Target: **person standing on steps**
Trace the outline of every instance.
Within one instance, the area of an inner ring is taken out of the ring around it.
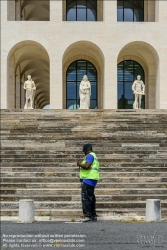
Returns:
[[[83,146],[83,151],[85,155],[85,156],[84,160],[80,163],[78,160],[76,165],[80,167],[80,179],[82,183],[82,191],[81,195],[82,199],[82,207],[83,213],[85,218],[82,220],[83,222],[92,221],[94,222],[97,221],[96,208],[96,200],[94,192],[95,187],[99,179],[99,163],[95,153],[92,150],[92,146],[91,144],[87,144]]]

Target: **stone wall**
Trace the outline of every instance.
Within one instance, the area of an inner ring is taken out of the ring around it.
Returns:
[[[19,94],[15,92],[20,91],[20,87],[13,89],[13,86],[19,82],[17,78],[15,84],[16,65],[16,61],[11,62],[13,54],[10,52],[20,49],[17,45],[21,42],[28,41],[37,43],[47,52],[50,63],[49,73],[50,77],[50,104],[52,109],[60,109],[65,108],[65,70],[73,60],[81,59],[81,55],[85,58],[89,58],[99,70],[99,108],[109,109],[113,109],[117,108],[117,63],[121,60],[133,58],[143,66],[146,77],[145,81],[146,87],[146,108],[167,109],[167,101],[166,94],[167,90],[166,77],[167,53],[167,33],[164,31],[167,30],[167,18],[166,14],[167,8],[167,1],[145,1],[145,22],[134,23],[130,22],[117,22],[117,1],[113,1],[103,0],[103,6],[102,21],[92,22],[64,22],[62,1],[50,1],[50,21],[42,21],[38,22],[26,21],[6,21],[9,20],[14,20],[15,16],[13,13],[14,8],[13,1],[2,1],[1,6],[2,13],[1,18],[2,25],[1,30],[2,39],[1,46],[2,50],[1,55],[1,108],[14,108],[19,106],[18,101],[13,101],[14,95],[18,98]],[[82,45],[75,50],[75,55],[73,55],[73,45],[78,42]],[[64,56],[69,47],[72,50],[68,52],[68,59]],[[26,76],[22,75],[22,82]]]

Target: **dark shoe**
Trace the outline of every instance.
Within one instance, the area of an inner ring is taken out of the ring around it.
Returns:
[[[84,217],[84,218],[79,221],[81,222],[88,222],[92,221],[90,217]]]
[[[90,218],[92,222],[97,222],[97,217],[95,216]]]

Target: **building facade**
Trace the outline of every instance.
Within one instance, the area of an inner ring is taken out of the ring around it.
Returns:
[[[80,82],[84,74],[88,75],[91,85],[91,108],[104,109],[131,109],[134,97],[131,87],[134,80],[140,74],[145,84],[145,96],[142,100],[142,108],[149,109],[167,109],[167,79],[166,75],[167,67],[167,1],[162,0],[133,0],[129,1],[111,0],[59,0],[55,1],[43,0],[12,0],[1,2],[1,109],[20,109],[24,108],[25,98],[25,92],[22,85],[30,74],[36,85],[35,103],[33,107],[43,109],[47,104],[52,109],[78,109],[79,90],[78,90]]]

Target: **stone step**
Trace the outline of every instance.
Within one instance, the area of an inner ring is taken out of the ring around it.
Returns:
[[[82,208],[81,201],[70,201],[66,202],[60,201],[35,201],[34,204],[35,209],[43,208],[48,209],[59,208],[74,209]],[[146,201],[137,201],[129,200],[127,201],[113,201],[97,202],[96,207],[99,208],[145,208],[146,204]],[[19,202],[17,201],[1,201],[1,209],[9,208],[12,209],[18,209],[19,207]],[[167,201],[164,200],[164,202],[162,199],[161,204],[162,209],[165,208],[167,208]]]
[[[39,124],[39,127],[42,127],[48,124],[50,128],[51,126],[55,126],[55,123],[59,125],[65,125],[70,126],[72,125],[81,126],[81,122],[82,123],[84,127],[86,124],[90,125],[94,125],[95,127],[102,123],[105,125],[114,127],[118,124],[122,125],[126,123],[128,125],[135,124],[137,125],[142,123],[145,125],[150,125],[151,123],[156,125],[158,124],[165,123],[166,119],[166,114],[160,115],[161,116],[156,115],[154,116],[148,115],[144,117],[145,116],[140,116],[136,117],[133,115],[124,115],[122,114],[121,116],[115,115],[116,116],[111,115],[107,115],[107,116],[103,115],[102,117],[96,117],[92,112],[92,114],[91,118],[95,118],[96,119],[96,123],[93,122],[93,119],[88,120],[84,115],[82,116],[75,117],[75,116],[71,117],[67,117],[53,116],[47,117],[49,116],[43,116],[39,117],[37,114],[37,117],[27,115],[23,118],[24,117],[20,118],[21,115],[11,116],[6,116],[2,115],[1,117],[3,122],[2,124],[6,123],[10,126],[11,124],[15,124],[16,126],[20,123],[22,128],[26,124],[30,125],[30,127],[37,127]]]
[[[99,124],[102,124],[103,126],[110,127],[115,127],[119,124],[121,128],[125,124],[128,126],[133,124],[137,126],[138,125],[143,123],[143,126],[150,126],[151,122],[153,125],[164,124],[165,124],[166,118],[166,114],[159,116],[154,116],[148,115],[144,117],[142,116],[135,117],[134,115],[127,115],[115,116],[111,115],[99,117],[96,117],[92,112],[92,117],[90,118],[94,118],[96,119],[96,123],[94,123],[93,119],[89,119],[89,121],[85,115],[76,117],[67,117],[49,116],[51,117],[45,116],[40,116],[34,117],[34,115],[30,116],[26,115],[24,118],[20,118],[21,115],[15,116],[1,116],[2,120],[2,125],[6,124],[5,123],[9,126],[11,126],[11,124],[15,124],[17,128],[18,124],[20,124],[22,129],[25,125],[26,124],[31,125],[27,127],[27,129],[35,127],[42,128],[46,126],[47,124],[50,129],[53,126],[62,126],[62,125],[70,127],[71,126],[77,126],[79,127],[88,125],[89,126],[99,127]],[[15,127],[12,128],[15,129]]]
[[[7,190],[5,191],[12,189],[14,190],[22,188],[22,189],[26,188],[27,190],[30,189],[43,189],[47,188],[51,189],[51,188],[55,189],[59,189],[63,190],[64,188],[66,191],[67,187],[69,189],[73,188],[74,190],[75,188],[77,189],[81,187],[81,183],[78,181],[79,182],[74,182],[72,183],[68,182],[64,183],[60,182],[54,182],[44,183],[46,182],[41,183],[29,182],[30,183],[20,182],[12,182],[14,183],[8,182],[1,182],[1,188]],[[130,183],[132,182],[126,183],[115,183],[117,182],[108,183],[102,182],[100,181],[97,186],[96,189],[101,189],[103,188],[108,189],[112,188],[117,189],[117,188],[121,190],[122,189],[129,189],[133,192],[132,193],[136,191],[134,190],[147,189],[154,189],[157,191],[162,188],[162,189],[167,188],[167,181],[165,182],[140,182],[140,184],[136,183]]]
[[[1,158],[6,157],[13,157],[17,156],[21,157],[26,156],[34,156],[32,157],[41,156],[48,156],[48,155],[53,157],[57,155],[62,155],[66,157],[67,156],[70,154],[71,155],[75,155],[75,157],[79,157],[81,158],[83,157],[83,153],[81,152],[74,152],[73,150],[69,151],[47,150],[41,150],[43,149],[37,151],[29,150],[15,150],[11,151],[7,150],[1,150]],[[114,149],[112,148],[105,151],[101,151],[95,149],[97,148],[94,148],[94,150],[98,156],[99,157],[103,157],[103,155],[110,154],[108,155],[115,154],[123,154],[130,155],[132,154],[141,155],[158,154],[156,155],[162,154],[167,155],[167,149],[165,148],[153,148],[145,150],[141,149],[132,149],[122,148],[120,151],[120,148]]]
[[[128,120],[137,121],[142,121],[140,122],[146,121],[150,122],[151,119],[155,123],[157,123],[161,121],[161,120],[165,120],[167,113],[162,111],[162,113],[160,114],[152,114],[149,112],[146,114],[140,114],[142,113],[135,114],[122,112],[121,114],[115,113],[115,114],[109,111],[110,110],[105,110],[103,113],[102,109],[98,114],[93,109],[91,113],[75,113],[74,111],[70,114],[69,109],[67,113],[63,112],[61,116],[60,113],[56,112],[53,114],[54,113],[42,114],[42,115],[38,113],[24,114],[18,112],[14,114],[11,113],[7,114],[3,114],[1,111],[1,117],[9,121],[18,123],[20,121],[30,121],[35,120],[38,122],[46,122],[46,123],[54,121],[63,122],[76,121],[74,122],[82,121],[86,123],[93,123],[93,119],[86,119],[88,115],[88,117],[92,117],[96,118],[97,123],[98,122],[102,120],[113,121],[130,121]]]
[[[9,163],[6,167],[4,166],[1,167],[1,173],[23,173],[21,172],[28,173],[32,172],[49,173],[59,173],[61,172],[66,173],[67,171],[70,173],[75,172],[75,173],[79,171],[78,167],[71,167],[71,165],[67,166],[61,165],[55,167],[51,166],[46,166],[36,167],[38,166],[30,167],[22,166],[24,167],[9,167]],[[120,174],[126,172],[126,174],[135,173],[157,173],[158,175],[158,172],[163,173],[167,173],[167,166],[165,167],[135,167],[137,166],[131,167],[119,167],[115,165],[115,166],[110,167],[100,166],[100,171],[101,173],[105,172],[111,172],[115,174],[116,173]]]
[[[18,148],[12,148],[12,150],[8,149],[8,147],[3,147],[3,149],[1,151],[1,156],[6,155],[49,155],[47,154],[53,155],[60,154],[65,155],[70,154],[74,154],[79,157],[83,157],[83,153],[82,153],[80,148],[73,147],[67,148],[64,145],[64,149],[60,148],[52,149],[53,148],[49,149],[48,147],[43,147],[45,148],[40,147],[40,151],[37,147],[37,150],[30,146],[30,148],[25,148],[24,146],[21,150],[18,146]],[[167,152],[167,148],[165,147],[155,147],[153,144],[152,147],[148,147],[148,145],[143,148],[143,146],[135,148],[135,145],[132,146],[126,147],[120,147],[122,146],[116,147],[111,147],[107,146],[107,148],[101,148],[101,149],[95,146],[93,148],[97,155],[112,154],[118,153],[119,154],[125,153],[128,154],[136,153],[143,154],[162,153],[166,153]]]
[[[54,135],[57,139],[75,139],[77,135],[77,137],[82,140],[84,139],[91,138],[95,138],[95,136],[101,137],[104,138],[108,138],[118,140],[130,140],[134,141],[135,139],[146,141],[145,138],[151,139],[153,141],[157,141],[161,139],[167,140],[167,137],[165,133],[155,133],[149,132],[151,133],[146,133],[145,131],[141,132],[131,131],[122,133],[119,131],[114,131],[113,133],[105,132],[104,129],[102,131],[98,130],[92,131],[91,130],[91,128],[88,130],[88,128],[87,127],[87,131],[79,130],[80,131],[68,131],[67,133],[67,129],[61,132],[60,131],[60,130],[56,132],[55,130],[52,134],[44,133],[41,131],[34,133],[26,133],[26,131],[21,132],[23,133],[17,134],[11,134],[11,133],[6,135],[2,134],[1,136],[1,140],[7,140],[22,139],[27,140],[25,139],[32,140],[36,139],[41,140],[46,140],[44,139],[51,140],[52,140]],[[91,133],[87,132],[90,131],[92,132]]]
[[[124,141],[114,142],[116,141],[107,140],[104,138],[100,138],[100,141],[91,139],[87,140],[74,140],[72,145],[71,140],[65,139],[67,140],[58,140],[53,144],[49,142],[44,144],[38,143],[38,141],[35,142],[36,147],[32,146],[32,141],[27,141],[27,145],[25,140],[16,140],[2,141],[1,144],[4,147],[1,149],[5,149],[17,150],[21,149],[26,150],[34,150],[34,148],[37,150],[59,150],[66,150],[66,152],[71,151],[76,152],[74,151],[79,152],[81,153],[83,145],[89,142],[90,143],[92,144],[94,149],[101,151],[102,150],[106,150],[110,152],[116,148],[116,150],[124,149],[124,148],[128,149],[139,150],[142,148],[143,150],[147,150],[154,149],[158,148],[158,150],[167,148],[167,143],[160,141],[162,142],[154,143],[153,142],[149,143],[148,141],[142,143],[138,141],[134,143],[135,142],[124,143]]]
[[[27,189],[17,187],[14,189],[10,188],[6,189],[2,187],[1,188],[1,198],[5,197],[3,195],[9,196],[9,194],[18,195],[36,196],[37,195],[41,197],[43,197],[49,195],[53,196],[62,195],[71,195],[69,196],[75,195],[79,195],[80,197],[81,190],[82,189],[77,186],[77,187],[66,188],[65,184],[64,187],[60,188],[59,187],[55,188],[45,188],[40,187],[40,189],[31,188],[27,188]],[[130,188],[104,188],[100,186],[101,187],[96,187],[95,191],[96,195],[105,195],[109,196],[114,195],[137,195],[141,196],[148,195],[153,196],[162,195],[166,194],[166,188],[159,188],[158,190],[154,188],[134,188],[133,190]]]
[[[166,157],[167,159],[167,152],[163,151],[157,152],[155,151],[151,153],[150,152],[143,154],[144,153],[130,152],[126,153],[126,151],[121,153],[120,152],[114,153],[114,152],[112,153],[110,152],[106,154],[97,154],[99,160],[106,159],[111,159],[116,157],[121,158],[143,158],[152,158],[153,156],[158,157]],[[57,153],[53,154],[14,154],[1,154],[1,158],[2,160],[7,158],[8,159],[24,159],[28,158],[30,159],[37,158],[35,159],[41,158],[39,159],[51,158],[55,159],[58,158],[62,158],[66,159],[71,158],[83,158],[83,155],[79,154],[78,155],[74,154],[64,154]]]
[[[28,195],[20,194],[22,195],[14,194],[15,195],[9,194],[11,195],[1,195],[1,202],[10,201],[18,201],[21,199],[34,199],[35,202],[43,201],[41,202],[48,201],[55,201],[60,202],[58,201],[66,202],[75,201],[80,202],[81,200],[81,195],[78,194],[74,195],[50,195]],[[110,194],[112,195],[104,195],[106,194],[100,195],[96,195],[96,202],[106,202],[117,201],[119,202],[132,200],[130,201],[146,201],[146,199],[157,199],[157,196],[162,201],[166,200],[166,192],[163,194],[145,194],[141,195],[137,194],[133,195],[134,194],[126,195],[127,194],[120,195],[116,195]]]
[[[33,172],[5,172],[1,171],[1,178],[6,177],[14,177],[12,178],[19,177],[24,177],[28,178],[33,177],[62,177],[66,178],[71,177],[78,177],[79,173],[78,169],[77,168],[75,172],[72,170],[71,172],[66,169],[66,172],[57,172],[59,171],[51,172],[37,172],[35,168]],[[108,172],[105,171],[101,172],[100,170],[100,178],[113,178],[126,177],[130,179],[133,177],[137,178],[138,177],[148,177],[150,178],[155,177],[159,178],[160,177],[166,177],[167,179],[167,172],[163,173],[165,172],[135,172],[137,171],[131,172]]]
[[[34,214],[35,212],[35,216],[48,216],[48,220],[50,216],[53,217],[57,218],[59,217],[60,219],[65,217],[65,218],[69,217],[70,219],[83,216],[82,215],[82,213],[81,209],[67,209],[61,208],[63,209],[35,209]],[[99,218],[103,215],[128,215],[128,216],[132,215],[132,216],[136,215],[141,216],[145,216],[145,212],[146,208],[102,208],[103,209],[97,208],[96,210],[99,217]],[[18,216],[18,209],[12,209],[6,208],[0,210],[0,215],[3,216],[3,215],[10,216]],[[167,216],[167,208],[163,208],[161,211],[162,219]]]
[[[132,125],[127,127],[121,127],[119,124],[115,127],[107,127],[100,123],[98,127],[96,127],[92,125],[91,126],[85,125],[85,127],[81,127],[73,126],[68,127],[63,126],[63,130],[61,127],[54,126],[49,128],[49,125],[44,128],[35,127],[27,129],[27,127],[20,127],[20,125],[13,130],[12,128],[15,124],[9,126],[5,125],[7,124],[1,125],[1,133],[4,137],[8,137],[16,135],[19,136],[23,136],[30,135],[39,137],[41,133],[44,136],[50,136],[54,134],[61,134],[65,133],[70,135],[75,133],[78,134],[82,132],[85,134],[92,130],[92,127],[95,129],[92,133],[98,133],[102,134],[109,133],[110,137],[111,135],[115,136],[124,135],[131,136],[131,132],[134,137],[141,136],[144,134],[149,137],[150,136],[160,137],[164,135],[165,137],[167,130],[166,125],[161,123],[161,124],[143,126],[141,123],[142,127],[142,128],[134,124],[132,127]],[[158,127],[161,126],[161,128]]]
[[[166,134],[167,127],[166,126],[166,121],[162,122],[158,124],[150,123],[151,124],[145,123],[145,124],[137,122],[136,123],[132,122],[128,125],[127,122],[122,123],[122,122],[109,125],[103,121],[97,125],[91,124],[86,123],[79,126],[75,124],[71,125],[59,124],[55,121],[52,125],[48,123],[40,127],[40,125],[36,126],[31,126],[33,125],[33,121],[32,120],[31,125],[26,123],[22,127],[21,122],[17,124],[12,124],[11,121],[9,126],[5,121],[1,123],[1,132],[4,136],[8,136],[11,134],[13,135],[30,134],[35,135],[33,134],[39,135],[39,133],[41,133],[45,135],[48,135],[60,133],[62,134],[63,132],[68,133],[79,132],[83,131],[85,133],[89,131],[93,128],[95,129],[94,133],[96,132],[114,134],[115,132],[118,136],[119,133],[124,134],[130,134],[131,131],[134,135],[134,136],[141,135],[145,132],[147,136],[154,135],[161,135]],[[90,130],[86,130],[87,127]],[[9,133],[10,130],[10,134]]]
[[[2,195],[1,199],[2,210],[2,214],[10,214],[18,213],[18,200],[21,198],[31,197],[35,199],[36,214],[41,212],[50,214],[52,209],[56,216],[82,214],[80,195],[81,189],[78,176],[78,168],[76,165],[76,159],[83,159],[82,146],[88,142],[92,144],[101,164],[101,179],[98,184],[96,190],[98,211],[102,213],[107,212],[134,212],[143,213],[145,206],[145,199],[152,197],[164,199],[162,206],[163,213],[167,212],[166,203],[166,195],[167,179],[166,175],[167,165],[167,110],[92,110],[49,110],[45,111],[41,110],[11,110],[2,110],[2,128],[1,132],[2,138],[2,152],[1,156],[2,164]]]
[[[129,156],[125,157],[126,156],[111,156],[108,158],[101,158],[103,159],[98,158],[99,162],[108,163],[120,163],[120,162],[124,163],[124,162],[129,160],[129,162],[136,163],[141,163],[139,164],[146,163],[150,164],[150,161],[154,163],[158,163],[160,162],[166,164],[167,160],[167,157],[156,157],[156,155],[152,155],[151,157],[147,157],[143,158],[135,157],[130,158]],[[54,163],[55,167],[57,163],[62,162],[62,158],[63,160],[64,165],[70,163],[68,162],[73,163],[74,166],[76,166],[76,161],[79,159],[75,158],[67,158],[67,159],[66,163],[63,157],[61,158],[34,158],[33,157],[33,162],[37,164],[38,163],[42,164],[47,163]],[[21,163],[25,164],[26,162],[31,164],[30,162],[32,159],[24,158],[18,159],[20,158],[16,158],[12,157],[14,158],[8,159],[7,158],[1,159],[2,164],[11,162],[12,165],[14,161],[17,165],[21,166]],[[80,160],[82,160],[81,158]]]
[[[14,182],[12,183],[22,182],[27,183],[32,182],[42,182],[46,183],[51,182],[60,182],[64,183],[69,182],[73,183],[74,182],[78,182],[78,178],[76,177],[51,177],[53,176],[45,177],[35,177],[31,176],[33,177],[26,177],[28,178],[22,177],[14,177],[16,178],[10,177],[5,177],[1,178],[1,182]],[[111,183],[116,182],[120,183],[124,182],[129,183],[136,183],[147,182],[145,183],[152,182],[167,182],[167,178],[163,177],[144,177],[146,176],[140,177],[121,177],[123,176],[118,177],[114,177],[110,176],[112,177],[101,177],[100,180],[102,182]]]
[[[167,165],[167,162],[162,162],[158,161],[152,162],[141,162],[143,163],[137,162],[131,162],[127,161],[121,162],[110,162],[106,161],[108,162],[101,162],[100,165],[100,169],[106,168],[108,169],[113,168],[116,170],[115,171],[122,169],[134,169],[135,172],[137,168],[141,169],[143,168],[148,169],[161,168],[166,169]],[[47,162],[44,163],[40,162],[20,162],[19,164],[16,162],[5,162],[1,163],[1,167],[4,168],[8,168],[6,167],[13,168],[18,168],[18,167],[23,169],[30,168],[36,169],[37,168],[49,168],[47,169],[53,168],[54,170],[60,167],[62,170],[62,168],[66,170],[67,167],[67,169],[70,168],[75,169],[76,167],[76,162],[72,161],[72,162],[67,161],[65,165],[64,162],[65,161],[61,162],[55,162],[57,163],[51,162],[53,163]]]

